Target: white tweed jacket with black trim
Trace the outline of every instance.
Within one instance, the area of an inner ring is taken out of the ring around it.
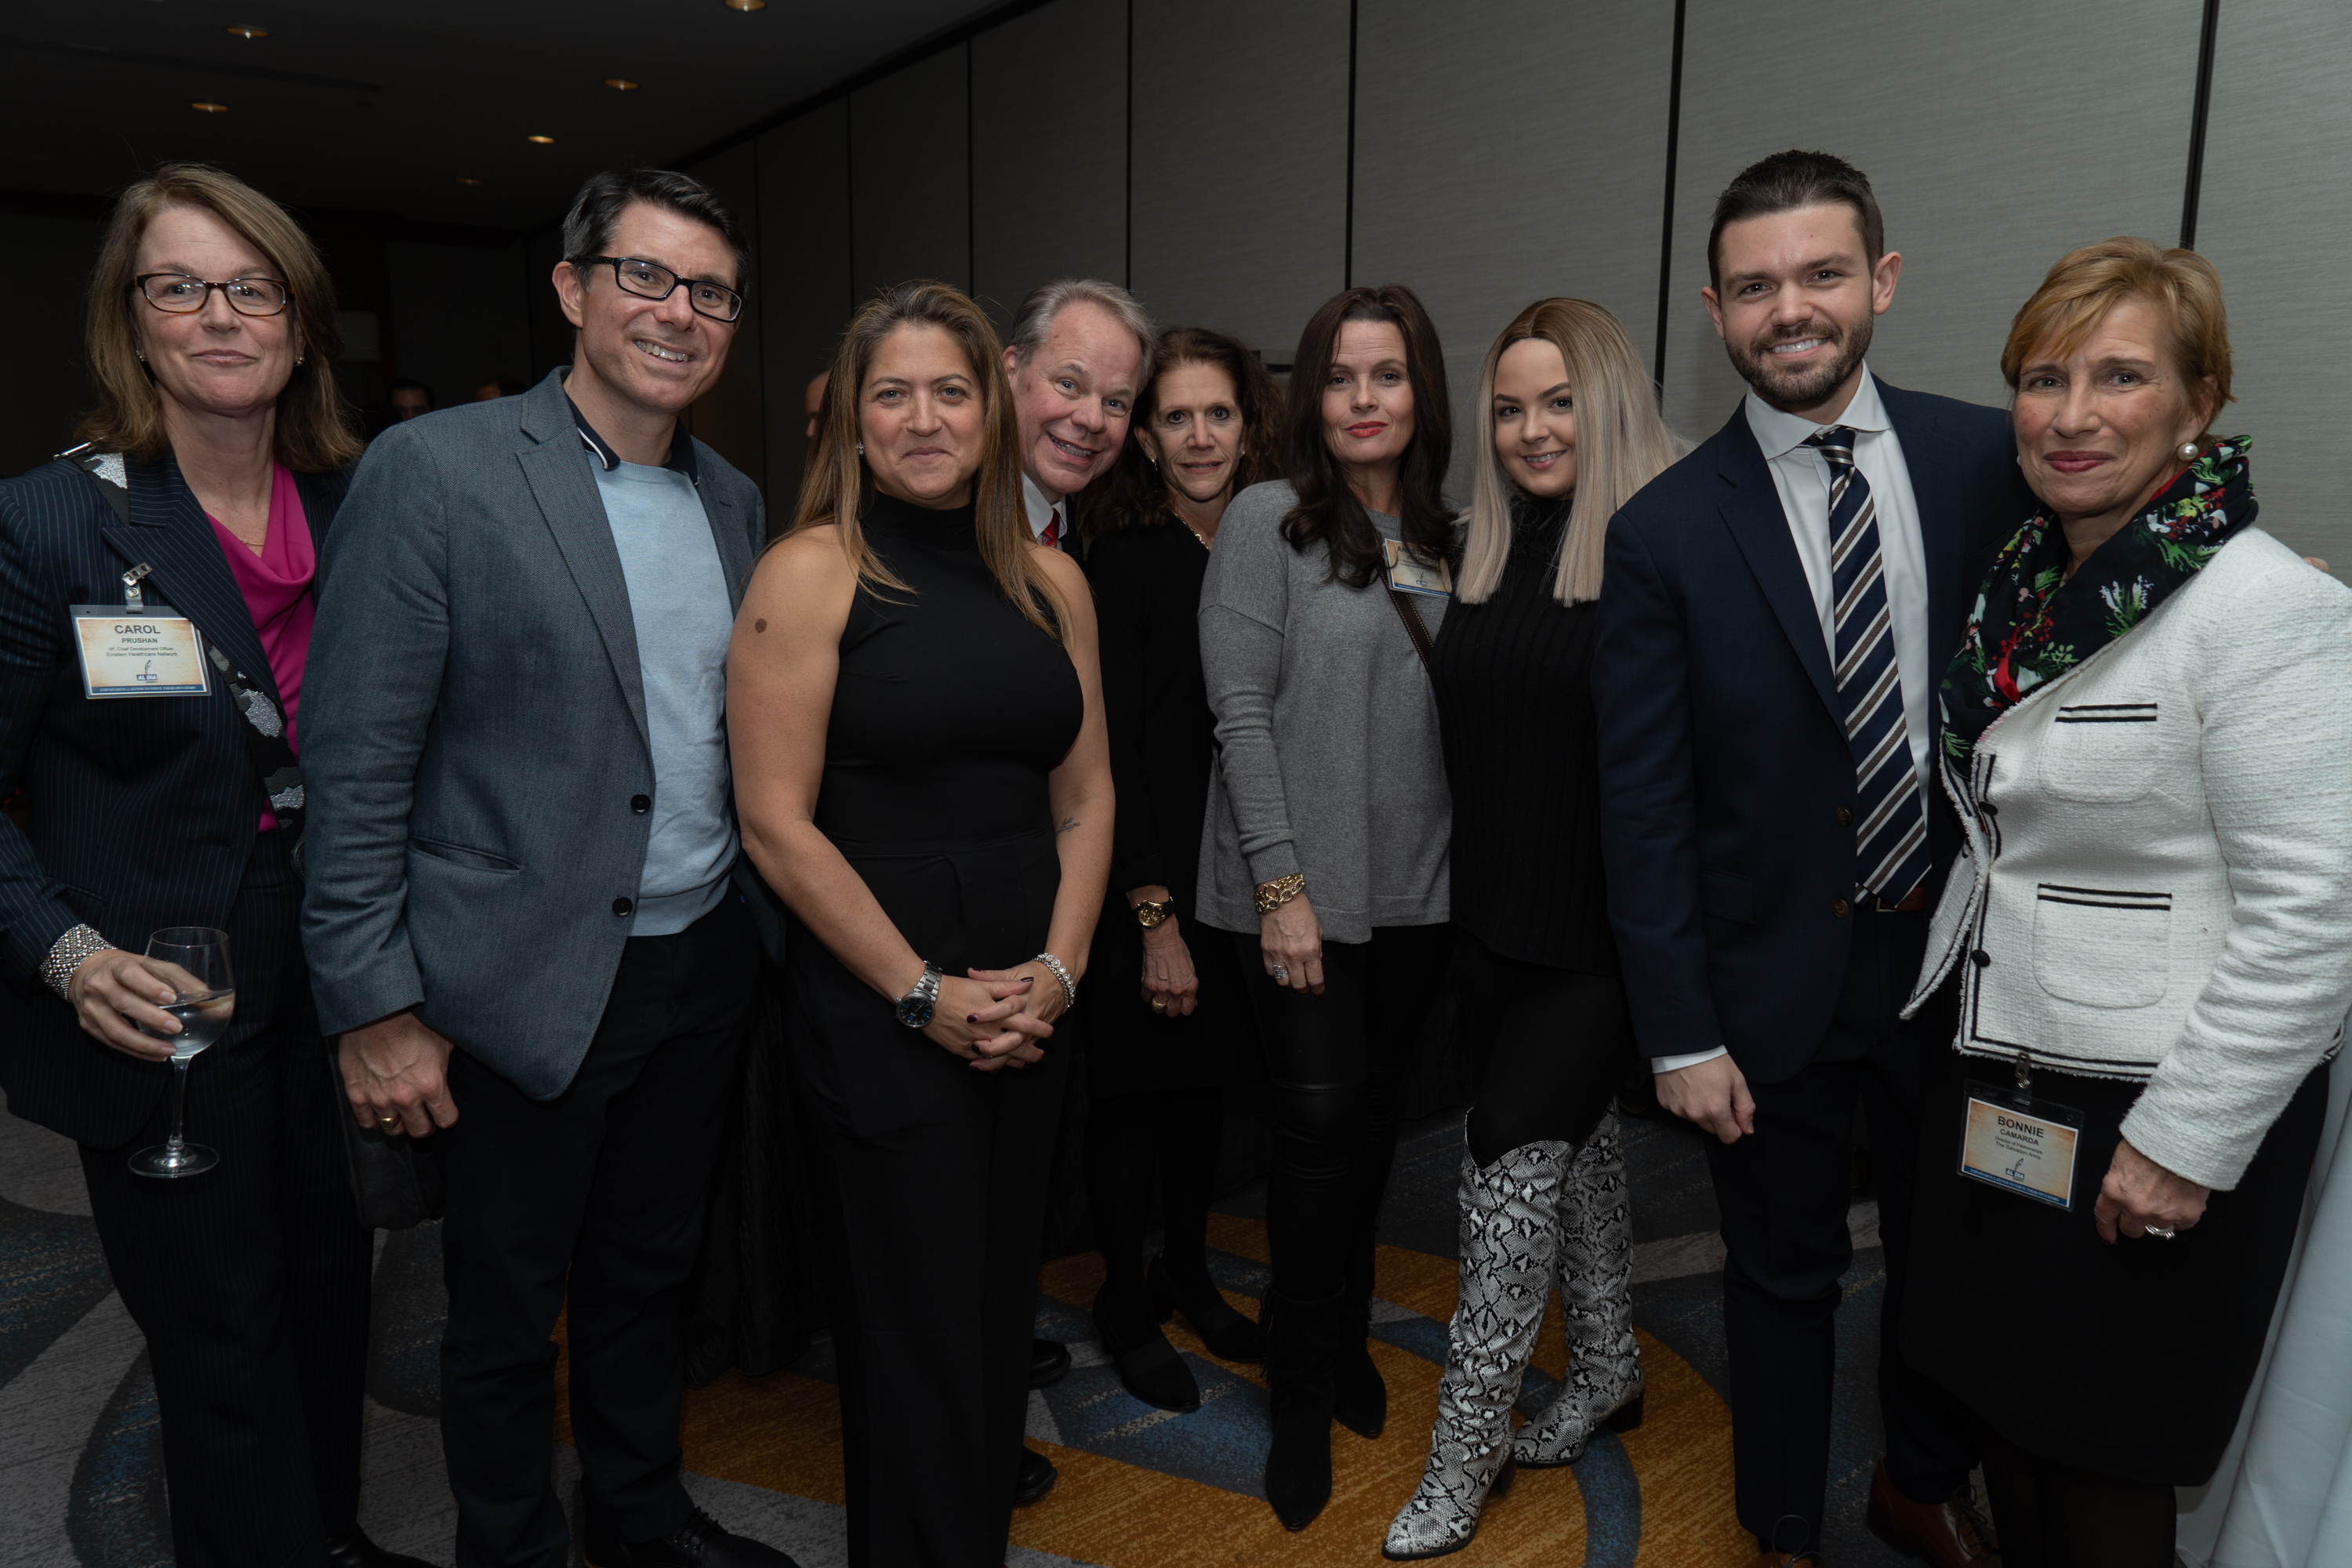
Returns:
[[[2303,1079],[2337,1048],[2352,992],[2352,592],[2258,528],[2248,528],[2125,636],[2029,697],[1986,729],[1967,763],[1942,766],[1966,838],[1934,915],[1923,973],[1904,1016],[1913,1015],[1957,966],[1961,973],[1957,1050],[2148,1085],[2123,1123],[2124,1137],[2167,1169],[2218,1191],[2232,1188]]]

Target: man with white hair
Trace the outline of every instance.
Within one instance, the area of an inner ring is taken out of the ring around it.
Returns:
[[[1098,279],[1064,279],[1045,284],[1027,296],[1015,318],[1003,355],[1017,413],[1024,498],[1031,525],[1040,542],[1059,549],[1071,524],[1069,500],[1111,468],[1127,437],[1129,419],[1150,357],[1155,330],[1139,303],[1122,288]]]

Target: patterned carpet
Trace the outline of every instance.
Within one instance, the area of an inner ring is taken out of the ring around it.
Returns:
[[[1013,1568],[1075,1563],[1108,1568],[1210,1568],[1375,1563],[1387,1523],[1418,1481],[1454,1292],[1453,1194],[1460,1149],[1459,1117],[1439,1117],[1408,1131],[1384,1218],[1375,1331],[1392,1404],[1388,1431],[1370,1443],[1335,1427],[1333,1503],[1307,1532],[1286,1534],[1258,1496],[1267,1398],[1254,1369],[1214,1361],[1177,1321],[1169,1329],[1202,1387],[1202,1408],[1179,1416],[1132,1401],[1091,1339],[1086,1313],[1101,1272],[1090,1253],[1048,1264],[1040,1273],[1039,1331],[1070,1342],[1076,1365],[1065,1381],[1031,1397],[1030,1436],[1061,1468],[1057,1489],[1015,1517]],[[154,1568],[172,1561],[152,1387],[140,1336],[110,1289],[69,1144],[0,1114],[0,1563]],[[1603,1434],[1573,1468],[1528,1473],[1494,1510],[1462,1564],[1662,1568],[1747,1563],[1754,1550],[1733,1519],[1716,1217],[1698,1135],[1685,1126],[1625,1121],[1634,1193],[1636,1311],[1648,1383],[1645,1425],[1622,1437]],[[786,1548],[809,1568],[845,1563],[835,1393],[824,1342],[793,1369],[755,1380],[730,1374],[688,1395],[683,1433],[690,1490],[725,1524]],[[437,1341],[442,1312],[437,1231],[430,1226],[382,1238],[375,1282],[363,1524],[383,1544],[447,1564],[454,1526],[437,1437]],[[1855,1263],[1845,1282],[1828,1557],[1839,1565],[1895,1563],[1860,1525],[1877,1431],[1870,1383],[1883,1274],[1873,1205],[1854,1207]],[[1230,1299],[1248,1310],[1267,1279],[1260,1192],[1238,1193],[1213,1221],[1213,1270]],[[1522,1405],[1534,1409],[1564,1369],[1556,1310]],[[558,1484],[571,1497],[577,1466],[559,1448]]]

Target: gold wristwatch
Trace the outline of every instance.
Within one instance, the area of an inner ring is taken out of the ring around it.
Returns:
[[[1257,885],[1255,891],[1255,907],[1260,913],[1271,912],[1300,895],[1306,884],[1303,873],[1295,872]]]
[[[1157,928],[1174,913],[1174,902],[1172,899],[1160,900],[1139,900],[1131,907],[1139,925],[1146,930]]]

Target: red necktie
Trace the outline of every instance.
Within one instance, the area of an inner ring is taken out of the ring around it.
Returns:
[[[1060,522],[1058,506],[1049,509],[1049,522],[1040,536],[1040,542],[1048,549],[1058,549]]]

